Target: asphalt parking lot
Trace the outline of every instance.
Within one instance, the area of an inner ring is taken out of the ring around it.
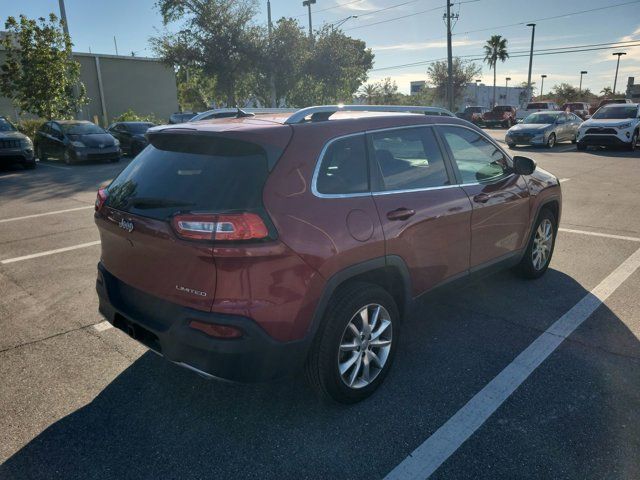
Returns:
[[[112,178],[127,163],[66,166],[54,162],[40,163],[36,170],[0,169],[0,479],[212,478],[409,478],[418,471],[436,478],[640,479],[640,183],[640,152],[577,150],[570,144],[560,144],[554,150],[518,148],[561,179],[564,198],[563,217],[551,268],[540,281],[524,281],[507,271],[423,301],[404,324],[398,356],[387,381],[373,397],[355,406],[329,406],[319,401],[301,377],[266,384],[241,385],[207,381],[156,356],[101,320],[93,284],[100,249],[92,212],[97,187]],[[505,130],[488,131],[502,141]]]

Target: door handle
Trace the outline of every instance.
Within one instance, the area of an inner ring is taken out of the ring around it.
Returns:
[[[483,193],[479,193],[481,194],[478,194],[473,197],[473,201],[479,203],[486,203],[491,198],[490,195]]]
[[[398,209],[394,210],[387,213],[387,218],[392,221],[399,220],[405,220],[416,214],[415,210],[411,209],[403,208]]]

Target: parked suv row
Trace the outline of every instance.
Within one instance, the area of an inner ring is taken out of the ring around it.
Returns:
[[[97,196],[95,218],[100,233],[102,249],[96,285],[101,313],[113,324],[168,359],[204,375],[240,381],[271,379],[305,367],[309,379],[322,395],[344,403],[354,402],[369,396],[387,376],[397,350],[402,319],[410,313],[414,301],[437,288],[497,268],[515,266],[529,279],[543,275],[550,263],[561,210],[561,194],[558,178],[536,167],[532,159],[510,156],[494,141],[471,123],[421,107],[323,106],[284,115],[257,115],[151,128],[148,133],[150,145]],[[405,108],[425,114],[399,113]]]

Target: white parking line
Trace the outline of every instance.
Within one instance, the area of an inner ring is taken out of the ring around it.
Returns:
[[[640,267],[640,249],[638,249],[598,285],[544,332],[512,362],[443,425],[386,476],[385,480],[425,479],[437,470],[507,399],[564,340],[572,333],[630,276]]]
[[[40,160],[38,163],[38,166],[43,166],[53,168],[66,170],[70,170],[72,168],[57,165],[53,165],[46,163],[42,163]]]
[[[104,321],[97,324],[94,324],[93,327],[95,330],[100,332],[103,331],[107,330],[114,327],[107,321]]]
[[[99,241],[95,241],[76,245],[53,250],[46,251],[28,255],[2,260],[0,260],[0,264],[8,264],[12,263],[31,259],[55,254],[74,250],[93,246],[98,245],[102,242]]]
[[[558,180],[560,181],[558,182],[562,183],[566,182],[570,180],[570,178],[562,178]]]
[[[557,229],[561,232],[578,234],[592,236],[608,238],[620,240],[623,240],[636,242],[640,242],[640,237],[624,236],[619,235],[596,232],[587,231],[562,228]]]
[[[85,206],[67,209],[48,212],[17,217],[10,218],[4,219],[0,219],[0,223],[2,223],[21,220],[35,218],[45,216],[58,214],[83,210],[89,209],[93,209],[95,207],[92,205],[90,206]]]

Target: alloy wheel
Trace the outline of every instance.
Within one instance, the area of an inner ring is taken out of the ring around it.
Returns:
[[[344,330],[340,343],[338,357],[338,367],[340,376],[344,384],[350,388],[357,389],[362,388],[373,382],[383,369],[388,359],[391,348],[392,338],[391,317],[389,313],[381,304],[370,304],[361,308],[351,319]]]
[[[539,225],[536,231],[532,252],[532,262],[535,270],[542,270],[546,265],[550,256],[553,244],[553,225],[549,219],[545,218]]]
[[[556,137],[554,133],[550,134],[548,139],[547,142],[547,146],[548,148],[552,148],[554,147],[556,142]]]

